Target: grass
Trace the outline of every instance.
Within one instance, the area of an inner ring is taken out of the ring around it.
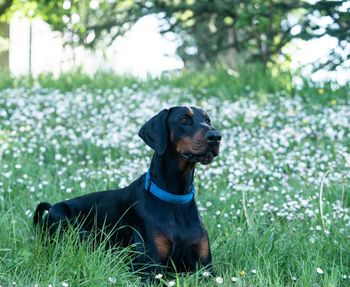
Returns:
[[[59,76],[59,80],[47,75],[34,79],[3,76],[0,81],[0,221],[0,286],[140,286],[139,276],[129,270],[128,265],[133,255],[130,250],[106,250],[101,246],[93,249],[88,241],[77,245],[77,234],[73,231],[51,244],[40,242],[32,227],[32,212],[39,201],[55,202],[94,191],[125,186],[146,170],[150,160],[151,153],[137,136],[137,131],[145,120],[164,107],[179,104],[201,105],[210,113],[213,123],[223,131],[223,147],[219,158],[208,167],[198,166],[196,173],[197,202],[210,237],[211,246],[218,278],[205,278],[201,271],[193,274],[167,274],[151,286],[159,286],[173,282],[179,286],[350,286],[350,207],[349,184],[350,152],[349,89],[328,84],[318,85],[306,82],[302,88],[295,88],[288,74],[264,74],[257,69],[255,77],[251,76],[253,72],[249,67],[239,75],[221,70],[180,74],[145,80],[99,73],[93,78],[78,72]]]
[[[170,85],[177,88],[192,92],[197,99],[214,96],[222,99],[235,100],[243,97],[252,96],[259,100],[264,100],[267,94],[275,94],[288,97],[297,95],[302,97],[305,102],[312,103],[318,103],[329,104],[335,98],[340,101],[349,103],[349,84],[341,86],[334,82],[317,83],[313,82],[308,79],[277,68],[270,70],[266,70],[258,65],[247,65],[242,67],[237,71],[229,69],[209,69],[199,72],[194,72],[190,70],[182,72],[173,72],[165,73],[158,77],[149,77],[142,80],[136,77],[129,75],[117,75],[112,73],[100,71],[92,75],[87,75],[78,69],[74,71],[63,73],[58,76],[48,73],[42,74],[35,78],[26,76],[16,77],[0,71],[0,89],[20,87],[30,88],[37,87],[57,89],[63,92],[71,91],[79,88],[96,90],[101,89],[105,90],[110,89],[126,87],[138,87],[148,91],[163,86]],[[301,85],[294,84],[293,79],[298,76]]]

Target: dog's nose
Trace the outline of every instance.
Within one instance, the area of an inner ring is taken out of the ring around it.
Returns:
[[[219,144],[221,140],[221,136],[220,132],[213,130],[211,130],[206,133],[205,137],[207,141],[210,145],[215,145]]]

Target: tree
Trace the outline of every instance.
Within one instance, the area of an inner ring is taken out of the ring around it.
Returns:
[[[346,67],[350,67],[350,1],[319,1],[314,4],[306,4],[308,13],[305,18],[301,31],[298,36],[302,39],[307,40],[324,37],[328,35],[336,39],[338,44],[336,49],[330,52],[327,58],[321,62],[315,64],[315,69],[322,69],[333,70],[340,66]]]
[[[260,62],[265,66],[269,63],[275,63],[281,57],[289,57],[282,52],[284,47],[294,39],[302,39],[306,40],[315,39],[327,35],[337,38],[339,42],[338,48],[330,53],[327,61],[315,67],[333,69],[347,62],[350,56],[350,29],[349,25],[350,11],[350,1],[318,1],[312,4],[308,1],[302,0],[191,0],[184,1],[168,0],[152,0],[153,11],[158,13],[167,24],[162,29],[163,33],[171,31],[182,36],[182,44],[178,47],[178,52],[182,59],[197,67],[224,60],[226,63],[238,58],[245,62]]]
[[[6,13],[12,5],[13,4],[13,0],[0,0],[0,17]]]
[[[133,0],[99,0],[58,0],[54,1],[46,0],[37,0],[37,10],[45,21],[49,23],[53,29],[62,32],[67,43],[74,45],[82,45],[89,48],[94,48],[99,44],[110,45],[117,37],[122,35],[131,28],[134,23],[145,15],[147,15],[146,11],[142,9],[142,5],[143,1]]]
[[[9,26],[8,24],[1,21],[2,16],[5,15],[12,5],[13,4],[13,0],[0,0],[0,69],[3,70],[7,70],[9,66],[9,48],[8,50],[9,44]]]
[[[41,17],[56,30],[62,32],[66,43],[73,45],[81,45],[93,49],[97,47],[109,45],[119,36],[124,34],[135,22],[144,16],[152,14],[156,15],[162,20],[161,33],[165,34],[171,32],[175,33],[181,40],[177,52],[187,66],[198,68],[216,63],[227,63],[231,65],[236,65],[237,61],[248,62],[261,62],[263,66],[280,61],[281,57],[287,58],[288,55],[283,54],[283,48],[294,39],[310,40],[327,35],[334,37],[338,40],[338,48],[331,52],[327,60],[318,64],[315,68],[333,69],[350,61],[350,0],[319,0],[313,3],[308,0],[54,0],[35,0],[27,1],[25,6],[21,0],[0,0],[0,12],[2,7],[8,7],[4,10],[9,10],[8,5],[24,10],[26,15]]]
[[[289,33],[295,26],[299,24],[300,20],[295,23],[288,21],[288,17],[302,6],[302,2],[297,0],[277,0],[273,1],[253,0],[249,1],[225,0],[204,0],[179,2],[175,1],[154,0],[154,9],[160,13],[168,25],[162,32],[165,33],[171,31],[182,35],[183,42],[178,51],[181,57],[197,66],[217,61],[221,58],[239,58],[245,62],[260,62],[265,66],[270,62],[274,62],[284,46],[294,37]]]

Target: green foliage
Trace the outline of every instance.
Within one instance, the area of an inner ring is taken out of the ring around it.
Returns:
[[[7,72],[9,71],[4,71],[0,70],[0,89],[10,88],[14,86],[14,78]]]
[[[37,0],[37,11],[43,18],[47,22],[56,30],[62,32],[67,43],[75,46],[80,45],[91,48],[96,48],[97,44],[100,48],[109,45],[119,36],[124,34],[137,20],[146,15],[141,8],[142,1],[134,0],[110,1],[105,0],[101,1],[81,0],[61,0],[55,1]]]
[[[350,95],[348,92],[350,88],[349,84],[341,86],[333,82],[315,83],[301,76],[293,75],[288,71],[276,68],[272,69],[266,69],[262,66],[258,65],[245,65],[236,70],[219,68],[215,69],[205,69],[200,72],[194,72],[190,70],[186,70],[182,72],[174,72],[164,73],[158,77],[151,77],[144,79],[140,79],[130,75],[118,75],[113,73],[103,72],[99,71],[92,75],[85,74],[80,69],[55,76],[52,74],[42,74],[35,78],[25,76],[17,77],[9,75],[6,71],[0,72],[0,89],[23,87],[29,88],[38,86],[45,88],[53,88],[62,91],[71,91],[77,88],[98,90],[109,89],[117,89],[125,87],[134,88],[141,87],[145,90],[151,90],[163,86],[170,85],[177,88],[192,91],[194,96],[198,99],[205,97],[215,96],[221,99],[227,99],[232,100],[247,97],[253,95],[257,99],[264,100],[266,94],[278,94],[279,96],[292,97],[299,94],[305,102],[311,103],[313,102],[326,104],[335,99],[342,102],[346,102],[350,100]],[[294,78],[301,80],[301,85],[296,85],[293,81]]]
[[[242,1],[222,0],[218,1],[204,0],[182,1],[152,0],[154,10],[158,12],[167,23],[162,31],[164,33],[171,31],[181,36],[182,42],[178,49],[178,53],[188,66],[200,67],[218,62],[224,63],[233,66],[242,63],[250,62],[254,63],[259,62],[265,66],[269,63],[275,63],[281,61],[281,56],[288,58],[288,55],[283,54],[282,49],[294,39],[303,39],[308,40],[328,35],[336,38],[340,41],[337,49],[331,52],[327,60],[315,67],[333,69],[347,61],[350,56],[348,49],[350,38],[350,24],[349,1],[317,1],[311,5],[308,1],[300,0],[296,1],[292,0],[261,1],[261,0]]]
[[[327,35],[333,37],[337,40],[337,44],[336,48],[332,50],[328,56],[315,64],[315,69],[323,69],[334,70],[340,66],[346,69],[350,67],[350,0],[334,1],[322,1],[318,1],[314,4],[305,4],[306,8],[309,13],[305,19],[300,31],[299,36],[302,39],[307,40],[315,38],[320,38]]]
[[[181,41],[177,51],[187,67],[201,68],[218,63],[234,68],[242,64],[251,63],[260,63],[265,67],[272,63],[278,63],[290,56],[283,53],[283,48],[294,39],[310,40],[327,35],[338,39],[338,45],[325,60],[315,64],[316,69],[324,68],[333,70],[339,66],[348,66],[350,57],[349,47],[350,37],[350,0],[327,1],[321,0],[311,3],[305,0],[276,0],[272,1],[252,0],[248,1],[218,0],[191,0],[185,1],[163,0],[128,0],[116,1],[102,0],[98,1],[86,0],[59,0],[55,1],[41,0],[35,0],[23,2],[18,0],[0,0],[0,15],[2,10],[12,13],[19,10],[27,17],[40,17],[50,24],[52,28],[63,33],[66,43],[74,46],[81,45],[91,48],[101,49],[111,44],[118,36],[122,35],[138,20],[146,15],[157,15],[163,20],[160,29],[163,34],[174,32]]]
[[[102,89],[126,87],[130,87],[134,84],[138,84],[138,80],[136,77],[129,75],[117,75],[112,73],[104,72],[97,72],[92,75],[88,75],[84,73],[80,69],[65,73],[61,73],[57,78],[52,74],[42,74],[36,79],[36,83],[42,87],[50,88],[54,88],[58,89],[62,91],[66,91],[73,90],[77,88]]]
[[[10,8],[13,4],[13,0],[0,0],[0,17],[6,13]]]
[[[130,87],[133,85],[138,85],[141,81],[135,77],[128,75],[121,75],[105,72],[97,72],[92,75],[85,74],[79,69],[73,71],[62,73],[58,76],[48,73],[41,74],[35,78],[28,76],[16,76],[11,75],[6,71],[0,71],[0,90],[8,88],[23,87],[30,88],[34,86],[39,86],[45,88],[53,88],[62,91],[70,91],[78,88],[97,89],[109,89],[124,87]]]
[[[184,40],[179,49],[180,56],[185,60],[197,66],[209,65],[217,61],[227,63],[232,66],[245,62],[261,62],[264,66],[269,62],[273,62],[277,60],[276,56],[280,54],[282,49],[291,39],[290,31],[293,25],[286,19],[299,8],[301,1],[262,1],[258,0],[248,1],[233,1],[229,0],[219,1],[200,1],[179,2],[169,1],[154,1],[155,9],[164,14],[163,18],[168,22],[168,26],[163,32],[173,31],[178,34],[184,33]],[[190,17],[183,17],[186,13]],[[297,23],[303,18],[301,16]]]
[[[263,69],[265,68],[260,65],[245,65],[236,70],[219,68],[221,69],[206,69],[201,72],[185,71],[171,78],[168,82],[176,86],[193,90],[194,93],[198,93],[198,98],[202,97],[204,93],[209,96],[216,96],[222,99],[233,99],[247,96],[252,91],[258,95],[261,94],[281,92],[281,91],[290,93],[293,89],[292,76],[289,72],[276,69],[275,71]],[[167,77],[163,75],[162,79],[166,82]]]

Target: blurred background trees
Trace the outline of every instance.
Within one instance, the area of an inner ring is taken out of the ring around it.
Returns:
[[[6,20],[16,11],[20,10],[28,17],[40,17],[50,24],[53,29],[62,33],[65,43],[74,46],[83,46],[92,49],[108,46],[132,27],[138,20],[147,15],[157,15],[161,20],[161,34],[174,33],[179,41],[177,52],[187,67],[199,69],[208,66],[219,64],[234,67],[240,63],[260,63],[265,67],[288,59],[289,55],[282,50],[294,39],[308,40],[322,37],[326,35],[333,37],[337,40],[337,48],[330,52],[326,60],[315,64],[314,69],[327,69],[331,70],[342,65],[349,65],[350,57],[350,0],[333,1],[275,0],[150,0],[143,1],[137,0],[38,0],[34,1],[12,0],[0,0],[0,17]]]
[[[295,0],[275,0],[271,1],[257,0],[246,1],[226,0],[174,1],[157,1],[152,1],[155,11],[159,13],[168,25],[162,32],[172,31],[182,36],[182,44],[178,50],[179,55],[186,61],[198,66],[219,61],[234,64],[239,58],[245,62],[259,62],[265,66],[270,63],[275,63],[281,60],[281,57],[289,57],[281,50],[293,39],[298,38],[308,40],[328,35],[335,37],[339,40],[339,51],[333,51],[329,58],[329,62],[323,63],[322,67],[333,68],[349,59],[350,49],[346,53],[342,53],[349,44],[350,36],[350,20],[349,5],[345,8],[350,1],[321,1],[311,4],[307,1]]]

